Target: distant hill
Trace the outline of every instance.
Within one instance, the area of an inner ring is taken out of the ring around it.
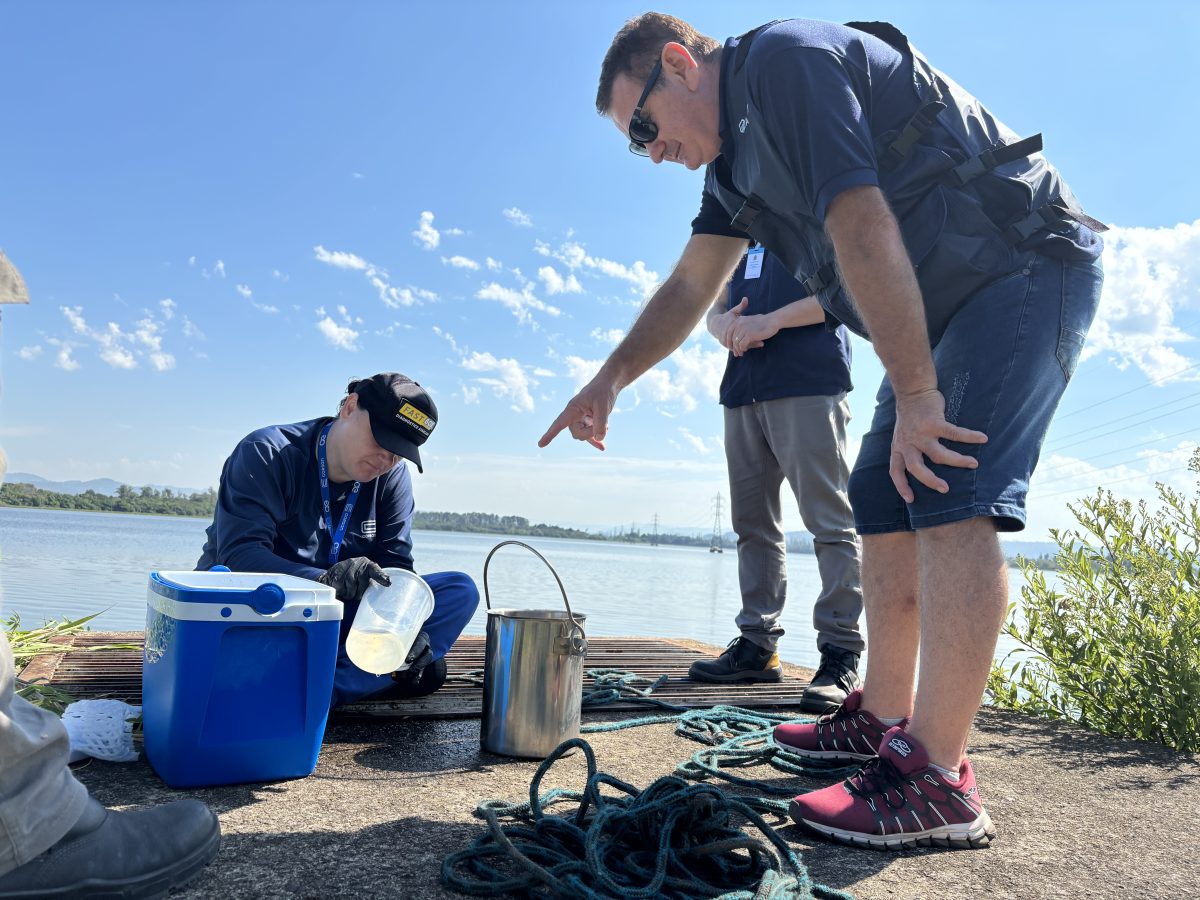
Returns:
[[[4,477],[5,482],[11,484],[30,484],[39,489],[63,494],[78,495],[90,490],[106,496],[114,496],[122,482],[107,478],[101,478],[84,481],[75,480],[61,481],[53,481],[31,473],[9,472]],[[194,493],[203,493],[204,489],[191,488],[151,484],[154,489],[160,491],[167,487],[176,495],[189,496]],[[135,488],[140,488],[144,485],[129,485]]]
[[[1001,543],[1002,549],[1006,557],[1013,557],[1020,555],[1030,559],[1035,559],[1047,555],[1053,556],[1057,554],[1058,547],[1053,541],[1030,541],[1006,540],[1002,538]]]

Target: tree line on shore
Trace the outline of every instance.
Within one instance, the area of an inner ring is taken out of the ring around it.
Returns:
[[[215,510],[216,492],[211,488],[185,495],[166,488],[119,486],[114,496],[89,490],[78,494],[57,493],[23,483],[0,485],[0,506],[185,516],[211,518]],[[564,538],[641,544],[708,547],[712,538],[708,535],[689,535],[643,531],[636,525],[630,525],[628,530],[615,529],[608,532],[595,532],[543,523],[531,523],[526,517],[485,513],[460,513],[429,511],[416,511],[412,526],[419,530],[496,534],[515,536]],[[803,535],[788,535],[787,552],[812,554],[814,550],[811,538]],[[1041,569],[1056,569],[1055,556],[1049,554],[1029,561]]]

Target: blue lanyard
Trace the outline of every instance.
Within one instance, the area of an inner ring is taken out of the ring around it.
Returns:
[[[322,431],[318,444],[319,477],[325,522],[332,540],[328,561],[331,566],[337,562],[347,526],[361,486],[360,482],[356,481],[346,502],[336,532],[333,530],[326,450],[327,437],[333,423],[329,422]]]

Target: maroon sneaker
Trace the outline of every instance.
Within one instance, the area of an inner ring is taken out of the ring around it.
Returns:
[[[774,730],[775,743],[785,749],[802,757],[830,762],[863,762],[874,757],[888,726],[879,721],[873,714],[861,709],[862,690],[853,690],[840,707],[810,723],[789,723],[778,725]],[[899,725],[904,726],[909,723],[906,717]]]
[[[879,748],[879,756],[867,762],[860,771],[842,783],[795,797],[790,803],[790,816],[804,829],[849,845],[889,850],[931,846],[964,849],[987,847],[996,831],[982,803],[970,762],[963,759],[958,782],[952,782],[930,765],[925,749],[899,726],[887,731]]]

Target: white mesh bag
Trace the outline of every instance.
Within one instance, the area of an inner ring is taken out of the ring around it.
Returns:
[[[71,762],[88,757],[115,762],[134,762],[139,755],[133,741],[133,720],[141,715],[141,706],[132,706],[120,700],[102,699],[76,701],[67,706],[61,718],[70,738]]]

